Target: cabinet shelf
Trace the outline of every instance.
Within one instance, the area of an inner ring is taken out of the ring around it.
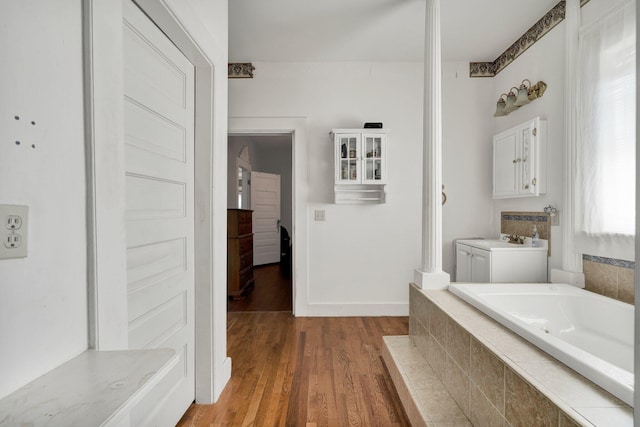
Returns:
[[[356,186],[352,185],[348,186],[340,186],[336,185],[334,190],[335,200],[335,204],[376,204],[385,203],[386,199],[386,195],[384,190],[384,186]],[[379,187],[377,188],[369,188],[371,187]]]
[[[335,192],[349,192],[368,193],[377,193],[381,191],[378,189],[354,189],[346,188],[348,189],[341,188],[337,188],[336,187]]]

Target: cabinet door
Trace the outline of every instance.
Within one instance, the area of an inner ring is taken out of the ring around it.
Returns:
[[[493,147],[493,197],[496,198],[513,196],[518,194],[517,177],[517,170],[521,160],[518,156],[518,132],[515,130],[510,130],[494,136]]]
[[[382,134],[362,134],[363,144],[363,169],[362,173],[363,179],[363,183],[368,184],[382,184],[386,183],[386,135]]]
[[[336,183],[345,184],[353,184],[361,182],[360,160],[361,154],[361,142],[359,134],[335,134],[336,164]]]
[[[472,251],[471,247],[461,244],[457,244],[456,255],[456,278],[455,278],[457,282],[472,282],[471,271],[471,265]]]
[[[491,283],[491,276],[490,272],[491,264],[491,252],[474,248],[472,255],[471,270],[472,282]]]

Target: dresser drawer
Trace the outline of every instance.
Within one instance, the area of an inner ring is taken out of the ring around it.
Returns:
[[[240,270],[242,270],[250,266],[253,266],[253,255],[252,251],[250,252],[241,254],[240,259],[240,267],[239,265]]]
[[[253,282],[253,266],[250,266],[240,272],[240,278],[239,282],[241,287],[247,286],[249,283]]]
[[[240,254],[244,254],[249,252],[253,250],[253,235],[249,235],[238,239],[239,241],[239,248]]]

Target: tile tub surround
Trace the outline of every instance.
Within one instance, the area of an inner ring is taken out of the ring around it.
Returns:
[[[410,284],[410,336],[417,348],[437,374],[451,395],[474,426],[633,426],[632,408],[488,317],[448,291],[424,291]]]
[[[585,276],[585,289],[630,304],[634,304],[634,300],[635,290],[634,286],[635,266],[635,262],[603,257],[599,257],[588,255],[583,255],[583,272]]]

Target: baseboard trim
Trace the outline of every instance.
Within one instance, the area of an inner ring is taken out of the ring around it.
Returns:
[[[230,357],[226,357],[223,362],[220,368],[216,373],[218,374],[214,379],[214,386],[213,393],[214,403],[217,401],[225,387],[231,377],[232,364],[232,360]]]
[[[388,316],[409,316],[409,303],[309,303],[307,306],[307,311],[306,315],[309,317],[348,317],[365,316],[369,317]]]

